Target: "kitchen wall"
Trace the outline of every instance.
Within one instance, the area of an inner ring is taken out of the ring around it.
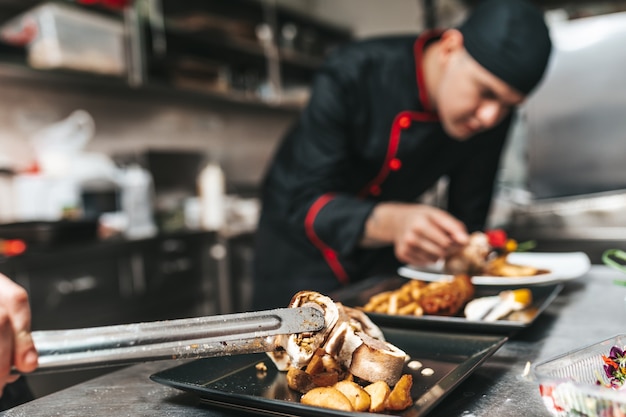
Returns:
[[[378,0],[310,0],[306,1],[296,0],[277,0],[278,3],[339,25],[351,27],[355,36],[362,37],[386,33],[414,32],[423,26],[423,13],[419,0],[395,0],[391,2]]]
[[[247,106],[201,100],[196,103],[162,94],[129,94],[127,90],[120,92],[94,91],[65,88],[46,87],[10,82],[2,83],[0,78],[0,125],[2,129],[0,136],[0,145],[5,156],[14,160],[29,161],[31,153],[27,139],[39,129],[49,124],[63,119],[76,109],[87,110],[96,121],[96,135],[88,145],[87,150],[111,155],[136,153],[148,148],[194,150],[204,152],[222,162],[229,179],[234,182],[257,183],[278,140],[297,115],[296,111],[283,111],[255,106]]]
[[[425,20],[422,0],[394,0],[390,1],[380,0],[276,0],[276,2],[304,12],[336,24],[351,27],[356,38],[393,33],[414,33],[423,29]],[[441,27],[453,26],[461,20],[466,12],[466,8],[460,0],[440,0],[435,2],[437,19]]]

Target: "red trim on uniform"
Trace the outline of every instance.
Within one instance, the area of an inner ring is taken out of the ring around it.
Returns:
[[[349,281],[349,277],[345,270],[339,261],[337,252],[324,243],[317,235],[314,229],[314,223],[317,216],[323,207],[334,198],[334,194],[329,193],[321,196],[311,206],[305,218],[305,230],[308,238],[321,252],[326,262],[338,280],[343,284],[347,284]]]
[[[398,124],[400,128],[405,129],[411,126],[411,120],[409,116],[405,115],[398,117]]]
[[[425,122],[435,122],[439,120],[438,116],[433,113],[429,113],[410,111],[403,111],[396,116],[393,122],[387,149],[387,153],[381,169],[374,179],[369,182],[360,192],[359,196],[364,197],[368,195],[379,196],[382,190],[381,186],[389,174],[391,170],[395,171],[401,169],[402,161],[395,157],[400,143],[401,130],[409,128],[412,121]]]
[[[425,84],[424,74],[422,65],[424,48],[427,42],[442,35],[443,30],[436,29],[423,32],[416,40],[414,44],[414,53],[416,73],[416,79],[418,87],[420,100],[426,112],[433,112],[432,104],[430,102]]]
[[[389,168],[393,171],[396,171],[400,169],[402,165],[402,163],[399,159],[395,158],[391,160],[389,164]]]
[[[408,129],[414,121],[421,122],[439,122],[438,114],[433,111],[426,89],[422,65],[424,47],[428,41],[441,35],[442,30],[431,30],[424,33],[418,37],[414,43],[414,55],[416,67],[416,81],[417,81],[420,99],[425,111],[403,111],[396,115],[392,124],[387,150],[386,156],[379,173],[363,188],[359,194],[360,197],[365,197],[369,195],[376,196],[380,195],[382,191],[381,186],[391,171],[396,171],[401,169],[402,161],[396,156],[400,141],[401,133],[402,129]]]

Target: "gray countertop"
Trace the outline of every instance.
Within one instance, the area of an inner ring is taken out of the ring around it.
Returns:
[[[581,278],[568,282],[559,296],[530,327],[514,335],[490,358],[429,413],[429,417],[460,416],[470,417],[481,416],[515,417],[524,416],[550,416],[542,403],[537,384],[524,374],[528,365],[610,337],[626,331],[623,326],[623,320],[626,315],[626,287],[614,285],[612,280],[626,277],[604,266],[593,266],[590,272]],[[17,407],[0,414],[9,417],[61,416],[65,417],[106,416],[241,416],[241,411],[223,411],[201,403],[196,396],[152,382],[148,377],[155,372],[180,364],[180,362],[166,361],[131,366]]]

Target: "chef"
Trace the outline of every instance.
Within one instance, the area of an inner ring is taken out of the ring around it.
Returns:
[[[469,232],[484,228],[491,201],[498,164],[516,106],[520,105],[541,81],[551,53],[551,40],[541,12],[526,0],[486,0],[479,4],[459,28],[428,31],[418,37],[400,36],[358,41],[332,52],[314,81],[310,102],[279,147],[263,183],[262,214],[259,222],[255,258],[254,308],[285,306],[296,291],[304,289],[327,293],[368,276],[394,272],[401,262],[422,265],[438,260],[467,242]],[[416,201],[443,177],[448,181],[448,194],[446,211]]]

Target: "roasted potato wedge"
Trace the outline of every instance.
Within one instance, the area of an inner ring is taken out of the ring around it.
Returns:
[[[354,410],[359,412],[368,411],[370,408],[370,402],[371,404],[370,396],[361,386],[354,382],[345,380],[337,383],[333,386],[335,388],[344,394],[348,399],[351,403]]]
[[[321,359],[323,363],[323,369],[327,372],[334,372],[342,376],[345,374],[345,373],[338,361],[330,355],[326,354]]]
[[[383,381],[378,381],[368,385],[363,388],[370,396],[370,405],[369,412],[376,413],[383,412],[385,409],[385,403],[388,397],[391,392],[391,389],[388,384]]]
[[[403,410],[414,404],[411,396],[412,378],[412,374],[404,374],[391,391],[385,402],[385,409],[396,411]]]
[[[324,367],[323,356],[325,355],[325,351],[322,349],[317,349],[315,353],[306,367],[305,371],[310,374],[316,374],[324,371],[325,365]]]
[[[287,375],[287,380],[289,388],[293,390],[301,393],[305,393],[317,386],[314,381],[313,376],[309,374],[302,370],[293,367],[288,370]]]
[[[309,391],[301,397],[300,402],[303,404],[320,407],[344,411],[355,411],[349,399],[339,390],[333,387],[318,387]]]
[[[338,382],[340,378],[338,373],[334,372],[321,372],[317,374],[311,375],[314,385],[318,387],[327,387],[332,386]]]

